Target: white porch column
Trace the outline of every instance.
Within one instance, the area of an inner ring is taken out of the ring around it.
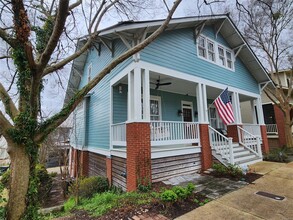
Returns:
[[[240,107],[239,93],[235,92],[233,92],[232,95],[232,104],[235,120],[234,124],[242,124],[241,112]]]
[[[258,122],[260,125],[264,125],[265,124],[264,122],[264,118],[263,114],[262,105],[261,99],[260,97],[255,100],[257,111]]]
[[[134,103],[133,100],[133,93],[134,87],[133,89],[134,84],[133,83],[134,79],[134,75],[133,71],[130,71],[128,74],[128,100],[127,98],[128,104],[127,102],[128,119],[126,120],[131,121],[133,118]]]
[[[134,118],[132,118],[136,121],[139,120],[139,122],[142,118],[142,114],[141,96],[141,69],[139,68],[135,68],[134,71],[133,91],[134,111]]]
[[[206,85],[200,83],[196,85],[196,90],[197,104],[198,118],[198,122],[201,123],[208,123],[208,115],[207,100],[206,89]]]
[[[206,86],[204,83],[202,86],[203,100],[204,116],[204,121],[205,123],[209,123],[208,112],[207,97]]]
[[[143,95],[143,120],[146,121],[150,121],[150,90],[149,75],[149,71],[148,69],[144,69],[142,72],[142,77]]]
[[[252,118],[253,124],[257,124],[257,121],[255,107],[255,102],[256,101],[252,100],[250,102],[252,114]]]

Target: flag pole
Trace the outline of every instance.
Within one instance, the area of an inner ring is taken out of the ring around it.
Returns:
[[[218,97],[222,95],[224,91],[228,90],[228,87],[225,87],[227,88],[223,90],[214,100],[209,106],[207,109],[208,112],[209,109],[213,104]]]

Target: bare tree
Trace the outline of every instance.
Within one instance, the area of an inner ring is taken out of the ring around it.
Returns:
[[[290,0],[250,0],[249,2],[245,1],[236,0],[236,6],[239,11],[240,22],[243,22],[244,26],[244,35],[259,57],[267,67],[275,87],[266,86],[264,90],[266,94],[272,101],[276,105],[281,109],[284,115],[285,123],[285,134],[287,147],[293,147],[293,140],[291,130],[293,121],[290,114],[292,109],[291,101],[292,97],[292,70],[288,70],[288,78],[287,85],[284,85],[281,80],[281,71],[289,68],[288,58],[292,56],[292,48],[293,44],[291,38],[292,38],[293,12],[293,2]]]
[[[11,181],[7,211],[7,218],[13,220],[22,219],[36,219],[37,213],[36,209],[37,205],[36,192],[38,181],[35,175],[35,165],[37,161],[39,147],[46,137],[67,118],[88,92],[119,64],[148,45],[164,31],[181,0],[176,0],[170,10],[166,19],[159,28],[139,44],[117,57],[86,85],[74,94],[70,101],[56,114],[45,120],[39,120],[41,109],[41,94],[44,79],[53,74],[62,74],[61,69],[86,51],[99,36],[98,28],[104,16],[114,10],[120,15],[131,16],[134,11],[143,7],[145,1],[139,0],[113,0],[87,1],[88,7],[80,0],[73,3],[68,0],[52,1],[44,1],[2,0],[0,4],[0,39],[7,44],[8,57],[11,57],[15,68],[14,80],[17,97],[16,101],[12,98],[4,84],[0,82],[0,100],[6,112],[0,111],[0,132],[6,139],[8,143],[8,150],[11,160]],[[76,27],[77,22],[76,15],[84,15],[87,34],[84,38],[84,44],[73,53],[69,55],[71,42],[75,40],[70,33],[78,34]]]

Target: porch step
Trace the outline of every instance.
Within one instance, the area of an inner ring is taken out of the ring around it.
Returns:
[[[235,163],[243,161],[252,159],[256,157],[254,154],[250,153],[246,153],[246,154],[238,156],[236,156],[234,157],[234,161]]]
[[[248,159],[239,161],[235,163],[236,165],[240,166],[244,165],[248,165],[256,163],[262,161],[262,158],[255,156],[255,157]]]

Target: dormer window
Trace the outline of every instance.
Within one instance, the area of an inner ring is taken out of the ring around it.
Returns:
[[[208,40],[207,42],[208,42],[207,46],[208,44],[208,59],[212,61],[215,61],[215,54],[214,43]]]
[[[206,39],[204,37],[200,36],[198,40],[198,50],[199,56],[201,56],[205,58],[206,58]]]
[[[213,63],[231,70],[234,70],[234,55],[232,51],[224,46],[202,35],[201,34],[198,38],[197,42],[198,56],[201,58]]]

